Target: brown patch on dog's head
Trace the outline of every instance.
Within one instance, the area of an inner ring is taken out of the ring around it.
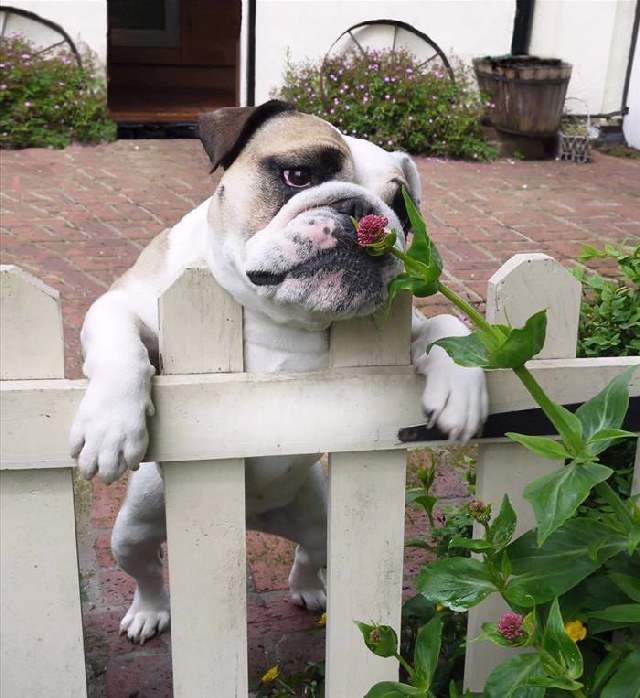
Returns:
[[[272,117],[285,112],[294,110],[294,106],[279,100],[271,100],[256,107],[244,107],[222,108],[215,111],[202,114],[199,119],[199,136],[215,170],[220,165],[226,170],[233,162],[257,129],[266,121]]]

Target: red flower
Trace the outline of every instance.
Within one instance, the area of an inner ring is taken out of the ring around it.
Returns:
[[[506,639],[510,641],[515,641],[525,636],[525,632],[522,627],[523,621],[523,616],[514,612],[506,612],[501,617],[497,625],[498,632]]]
[[[357,241],[360,246],[365,247],[373,244],[382,241],[385,235],[385,228],[388,224],[388,219],[381,215],[370,214],[363,217],[359,222],[357,228]]]

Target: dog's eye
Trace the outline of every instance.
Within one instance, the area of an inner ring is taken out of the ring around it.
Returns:
[[[282,175],[287,185],[297,188],[302,188],[311,185],[311,176],[310,171],[306,168],[300,168],[298,169],[291,169],[283,171]]]

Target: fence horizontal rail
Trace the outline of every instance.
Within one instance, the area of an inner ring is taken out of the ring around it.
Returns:
[[[158,415],[150,421],[151,438],[147,459],[161,461],[188,461],[334,451],[388,450],[405,447],[397,438],[398,428],[421,422],[420,399],[424,380],[405,367],[388,367],[335,369],[305,374],[199,374],[183,376],[159,376],[153,379],[153,395]],[[0,441],[2,469],[68,467],[71,463],[68,453],[68,430],[86,385],[86,381],[50,380],[2,381],[0,392],[3,417]],[[537,380],[558,402],[569,403],[587,400],[627,366],[640,364],[639,357],[536,360],[530,366]],[[493,414],[534,407],[535,403],[510,371],[488,371],[487,376]],[[640,395],[640,371],[631,378],[631,395]],[[265,405],[278,405],[278,410],[265,410]],[[382,404],[386,407],[372,410],[371,404]],[[38,434],[38,438],[24,438],[28,434]]]

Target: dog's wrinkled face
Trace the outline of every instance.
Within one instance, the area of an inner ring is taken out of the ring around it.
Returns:
[[[219,161],[227,168],[212,201],[209,216],[213,232],[211,265],[215,272],[235,275],[230,291],[244,304],[267,313],[275,320],[325,325],[333,320],[370,313],[384,304],[388,282],[399,272],[399,264],[393,256],[373,257],[358,246],[352,221],[370,213],[385,215],[399,234],[399,245],[404,245],[401,187],[406,186],[415,198],[419,195],[416,168],[408,157],[400,153],[388,153],[368,142],[345,138],[331,125],[319,118],[284,109],[268,116],[249,135],[246,143],[239,146],[237,133],[233,133],[235,152],[215,151],[215,145],[202,138],[215,166]],[[213,124],[213,140],[221,128]]]

